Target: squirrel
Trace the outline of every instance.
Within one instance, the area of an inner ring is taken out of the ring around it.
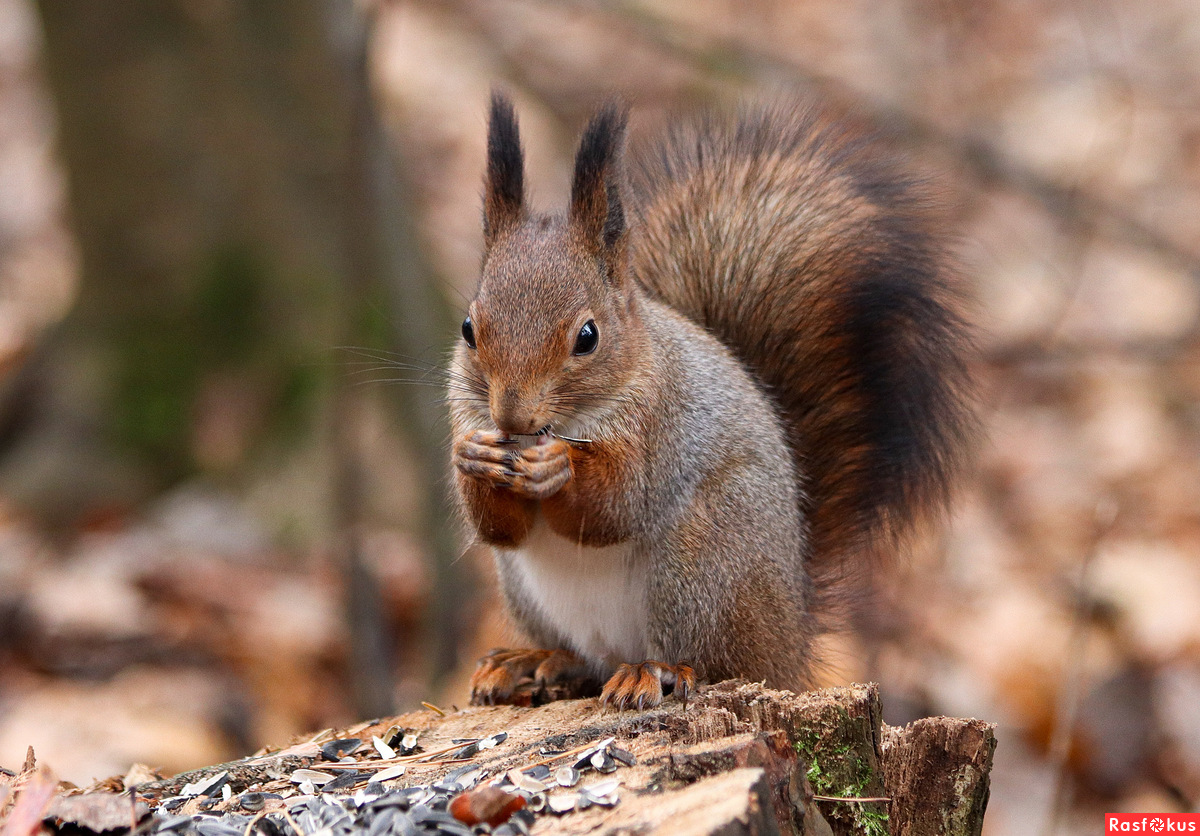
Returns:
[[[698,682],[741,677],[799,691],[811,682],[815,638],[846,569],[898,546],[913,527],[943,511],[975,430],[969,367],[971,341],[958,285],[924,181],[910,175],[876,136],[814,104],[746,109],[734,120],[709,116],[674,126],[641,153],[624,153],[627,109],[613,102],[599,109],[581,135],[566,214],[538,214],[528,206],[517,117],[508,97],[492,93],[483,202],[484,253],[479,288],[468,309],[449,372],[453,471],[458,502],[477,539],[492,547],[507,611],[538,649],[493,651],[480,661],[471,683],[474,704],[508,701],[520,681],[541,688],[583,674],[602,684],[601,704],[621,709],[654,707],[672,692],[685,703]]]

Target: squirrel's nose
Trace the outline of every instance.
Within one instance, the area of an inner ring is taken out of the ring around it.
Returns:
[[[517,388],[510,387],[502,390],[498,397],[494,396],[490,405],[491,416],[498,429],[509,434],[534,434],[545,425],[537,414],[536,405]]]

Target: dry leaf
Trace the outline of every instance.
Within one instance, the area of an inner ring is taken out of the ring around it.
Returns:
[[[19,791],[15,804],[5,824],[0,836],[31,836],[39,831],[46,810],[57,788],[57,780],[48,768],[44,767],[27,773],[24,769],[18,779],[24,784]],[[27,769],[33,761],[33,754],[31,746],[26,763]]]
[[[135,804],[131,796],[125,793],[99,792],[90,792],[85,794],[55,798],[46,811],[46,818],[53,818],[97,833],[113,830],[132,828],[150,813],[148,806],[140,801]]]

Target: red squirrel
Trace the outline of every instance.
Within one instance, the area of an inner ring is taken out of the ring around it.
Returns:
[[[937,231],[926,190],[875,138],[814,105],[747,109],[735,118],[706,117],[677,125],[640,153],[624,154],[626,111],[615,104],[600,108],[581,137],[566,214],[541,214],[528,206],[517,118],[510,100],[492,95],[483,206],[484,252],[481,281],[467,312],[451,369],[452,459],[459,505],[476,538],[492,548],[508,611],[537,649],[492,651],[471,679],[473,703],[503,702],[526,676],[541,686],[584,671],[603,683],[602,703],[619,708],[655,706],[671,691],[685,700],[698,682],[741,677],[795,690],[809,684],[822,608],[838,575],[871,552],[892,549],[914,525],[944,508],[974,431],[968,361],[970,342],[955,274]]]

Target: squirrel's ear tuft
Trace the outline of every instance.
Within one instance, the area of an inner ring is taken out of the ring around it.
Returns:
[[[491,99],[488,132],[484,201],[484,229],[485,245],[490,248],[502,230],[519,223],[523,215],[524,191],[524,154],[521,145],[517,120],[512,102],[502,93],[493,89]]]
[[[622,240],[626,227],[625,217],[621,199],[620,176],[620,161],[627,120],[627,109],[618,103],[609,103],[600,109],[585,129],[576,155],[569,216],[570,222],[582,230],[586,241],[599,251],[610,250]]]

